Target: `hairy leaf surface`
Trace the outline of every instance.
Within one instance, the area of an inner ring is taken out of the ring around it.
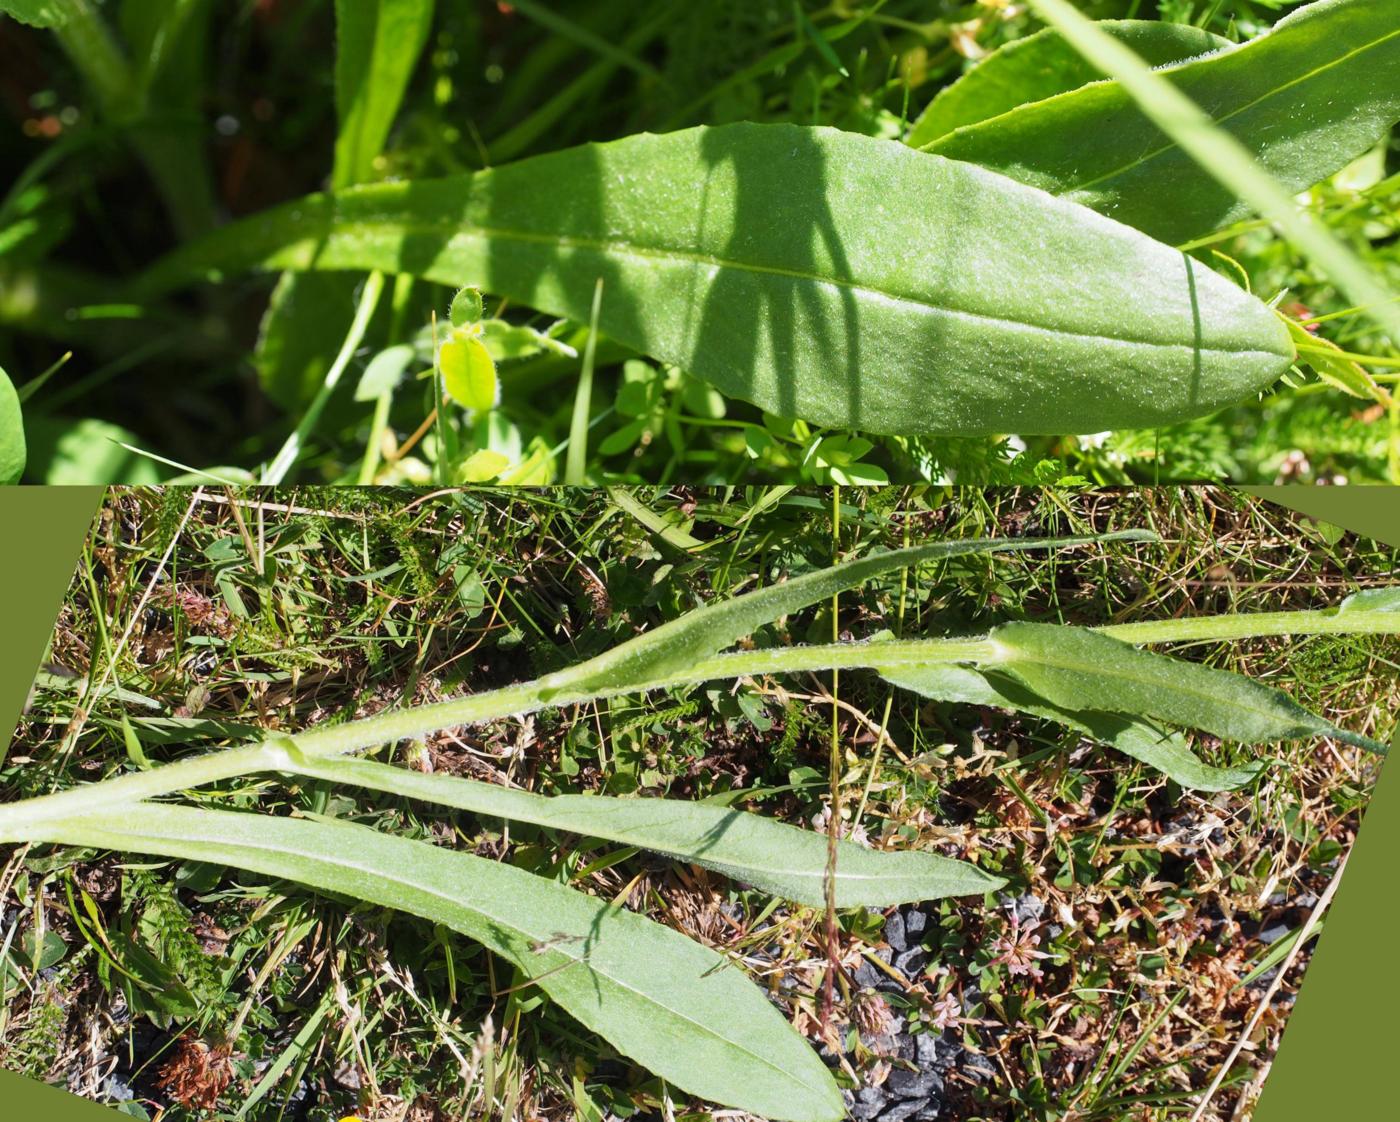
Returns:
[[[1264,304],[1189,258],[1103,217],[977,167],[927,156],[903,145],[824,128],[739,123],[575,148],[468,176],[359,188],[305,199],[246,220],[175,253],[145,278],[151,292],[209,273],[250,268],[384,270],[480,288],[551,313],[588,322],[597,280],[603,281],[601,331],[780,415],[881,433],[1065,433],[1170,423],[1248,398],[1285,372],[1295,354],[1286,329]]]
[[[1240,47],[1164,69],[1163,74],[1249,149],[1282,185],[1296,192],[1331,176],[1381,140],[1400,116],[1400,0],[1324,0],[1291,13],[1262,36]],[[1250,209],[1146,118],[1119,83],[1105,80],[1013,111],[945,136],[926,149],[954,159],[970,161],[1090,207],[1166,242],[1179,244],[1250,215]]]
[[[891,683],[936,700],[1009,709],[1063,724],[1142,762],[1159,771],[1186,788],[1209,791],[1235,790],[1252,782],[1266,764],[1234,768],[1215,768],[1200,760],[1180,733],[1132,716],[1084,709],[1072,710],[1050,704],[1020,682],[1008,676],[982,672],[976,668],[950,664],[882,670],[882,676]]]
[[[1338,728],[1299,705],[1281,691],[1240,675],[1138,648],[1117,639],[1081,628],[1039,623],[1011,623],[994,629],[990,638],[1000,650],[993,663],[1051,704],[1073,710],[1096,709],[1155,719],[1246,743],[1328,736],[1383,751],[1374,741]]]
[[[421,773],[368,760],[308,760],[295,767],[298,774],[374,789],[442,805],[648,849],[700,865],[784,898],[815,907],[824,906],[828,837],[739,810],[683,800],[570,795],[546,797],[468,779]],[[838,846],[835,886],[837,907],[877,907],[993,891],[1006,883],[965,862],[916,851],[879,852],[843,840]]]
[[[763,1116],[817,1122],[843,1118],[842,1099],[828,1070],[758,988],[736,967],[707,947],[641,916],[504,864],[330,820],[311,821],[142,803],[136,808],[56,822],[42,827],[42,840],[156,854],[242,868],[417,915],[477,940],[518,967],[564,1009],[627,1056],[690,1093]]]
[[[935,96],[912,129],[905,142],[918,148],[929,145],[957,129],[973,125],[1024,105],[1040,101],[1103,79],[1104,75],[1078,53],[1057,30],[1050,28],[1004,45]],[[1096,23],[1100,29],[1125,43],[1154,67],[1179,62],[1233,46],[1230,41],[1194,26],[1150,20],[1106,20]]]

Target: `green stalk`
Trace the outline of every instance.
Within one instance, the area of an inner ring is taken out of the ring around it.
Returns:
[[[861,668],[885,671],[939,664],[995,665],[1003,656],[1001,645],[985,637],[843,643],[731,652],[704,657],[655,677],[630,680],[620,675],[604,685],[596,682],[596,659],[542,678],[444,702],[387,712],[366,719],[284,735],[0,807],[0,843],[26,840],[35,824],[92,813],[233,778],[272,770],[296,774],[306,761],[343,755],[354,751],[553,706],[562,707],[597,699],[758,675]],[[1331,610],[1217,616],[1108,626],[1094,630],[1135,645],[1315,634],[1400,634],[1400,611]]]

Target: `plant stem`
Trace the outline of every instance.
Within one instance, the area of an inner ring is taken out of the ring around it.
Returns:
[[[223,780],[266,771],[296,771],[299,760],[331,757],[378,745],[425,736],[441,730],[530,712],[547,706],[560,707],[592,700],[749,676],[853,668],[887,669],[943,663],[994,665],[1000,658],[1000,645],[988,637],[857,642],[733,652],[713,655],[654,679],[600,681],[595,660],[535,680],[443,702],[387,712],[366,719],[284,735],[0,807],[0,843],[29,840],[34,824],[99,811]],[[1201,641],[1304,634],[1400,634],[1400,611],[1331,610],[1219,616],[1110,626],[1095,630],[1134,644]]]

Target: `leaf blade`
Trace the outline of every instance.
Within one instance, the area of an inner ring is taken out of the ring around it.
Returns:
[[[112,813],[56,822],[44,828],[45,840],[213,861],[343,894],[440,922],[481,943],[515,964],[574,1017],[635,1060],[690,1093],[774,1118],[831,1122],[844,1116],[844,1105],[828,1070],[760,991],[721,956],[682,935],[635,914],[503,864],[342,823],[283,819],[251,814],[142,803],[140,814]]]
[[[915,147],[929,146],[959,128],[970,127],[1027,104],[1038,102],[1103,79],[1103,74],[1083,59],[1055,28],[1048,28],[1004,45],[936,95],[918,119],[905,142]],[[1156,67],[1177,62],[1234,45],[1230,41],[1189,25],[1146,20],[1098,20],[1099,29],[1128,45],[1146,61]]]
[[[366,760],[330,759],[298,762],[297,774],[374,789],[428,802],[648,849],[706,867],[781,897],[814,907],[823,907],[828,838],[751,813],[702,803],[658,798],[619,799],[602,796],[566,795],[547,797],[453,776],[426,774]],[[838,843],[835,904],[839,907],[878,907],[994,891],[1005,882],[963,862],[915,850],[881,852],[843,841]]]
[[[1182,735],[1144,720],[1102,712],[1064,709],[1044,701],[1015,680],[984,673],[974,667],[952,664],[882,670],[884,680],[936,700],[996,707],[1024,713],[1066,725],[1154,768],[1185,788],[1212,792],[1236,790],[1254,781],[1266,765],[1262,763],[1238,768],[1223,768],[1206,765],[1192,751]]]
[[[1229,52],[1167,68],[1160,75],[1210,112],[1220,126],[1254,152],[1267,170],[1289,191],[1298,192],[1337,172],[1384,137],[1400,115],[1400,0],[1324,0],[1292,12],[1265,34]],[[1253,212],[1138,110],[1122,83],[1107,81],[1013,111],[933,142],[928,151],[977,163],[1098,210],[1166,242],[1179,244],[1248,216]]]
[[[606,281],[599,322],[602,332],[782,416],[879,433],[1078,432],[1155,424],[1205,414],[1273,384],[1294,358],[1286,329],[1265,305],[1192,260],[1080,207],[969,165],[925,156],[905,146],[824,128],[739,124],[627,139],[544,155],[469,176],[358,188],[305,199],[234,225],[175,253],[144,278],[144,291],[156,291],[214,270],[269,268],[403,272],[454,285],[469,284],[557,315],[589,323],[596,282]]]

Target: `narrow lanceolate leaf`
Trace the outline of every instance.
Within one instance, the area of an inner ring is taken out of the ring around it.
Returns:
[[[1365,737],[1340,729],[1297,704],[1283,692],[1243,676],[1134,647],[1112,637],[1084,629],[1049,624],[1013,623],[995,629],[989,638],[996,651],[989,664],[1012,676],[1050,704],[1072,710],[1095,709],[1155,719],[1246,743],[1329,736],[1378,751],[1385,747]]]
[[[1200,761],[1181,734],[1140,718],[1101,711],[1065,709],[1048,703],[1010,675],[985,673],[973,667],[957,665],[934,665],[882,671],[882,676],[891,683],[936,700],[1008,709],[1061,723],[1145,763],[1186,788],[1209,791],[1235,790],[1254,781],[1265,764],[1234,768],[1217,768]]]
[[[1293,12],[1262,36],[1242,46],[1167,68],[1160,72],[1254,154],[1283,186],[1297,192],[1330,176],[1381,140],[1400,116],[1400,0],[1324,0]],[[1178,244],[1250,215],[1252,211],[1141,113],[1118,81],[1104,81],[1012,111],[941,138],[926,149],[952,158],[971,161],[1090,207],[1167,242]]]
[[[572,795],[546,797],[457,777],[424,774],[368,760],[307,760],[294,769],[299,774],[373,789],[482,814],[519,821],[660,852],[713,870],[786,899],[816,907],[824,906],[828,837],[742,811],[695,802],[655,798],[626,799]],[[875,907],[994,891],[1005,883],[968,863],[918,851],[882,852],[839,841],[835,883],[837,907]]]
[[[1053,27],[1010,43],[988,56],[960,79],[941,90],[918,119],[905,142],[916,147],[927,146],[959,128],[971,126],[1016,108],[1080,88],[1105,77],[1069,44]],[[1233,46],[1230,41],[1190,25],[1147,20],[1104,20],[1096,26],[1132,48],[1143,59],[1155,67],[1175,63]]]
[[[337,35],[336,98],[340,122],[332,186],[343,187],[372,178],[374,160],[380,155],[430,31],[434,13],[434,0],[336,0]]]
[[[252,814],[143,804],[116,811],[46,824],[37,840],[155,854],[241,868],[421,916],[476,940],[514,964],[568,1012],[630,1058],[689,1093],[764,1117],[819,1122],[843,1118],[844,1106],[831,1074],[760,990],[733,964],[695,941],[626,910],[507,865],[343,823],[282,819]]]
[[[375,186],[310,197],[249,219],[178,251],[144,279],[147,292],[213,273],[247,269],[384,270],[477,288],[587,323],[598,280],[605,282],[598,320],[602,332],[780,415],[879,433],[1066,433],[1170,423],[1251,397],[1286,371],[1295,353],[1284,326],[1266,306],[1209,269],[1091,211],[972,166],[925,155],[899,144],[824,128],[741,124],[630,138],[541,156],[470,176]]]
[[[1094,536],[1041,539],[976,539],[937,542],[869,555],[697,609],[653,629],[555,677],[568,686],[613,686],[653,681],[735,644],[762,626],[888,572],[929,561],[976,554],[1063,548],[1109,541],[1157,541],[1151,531],[1129,530]]]

